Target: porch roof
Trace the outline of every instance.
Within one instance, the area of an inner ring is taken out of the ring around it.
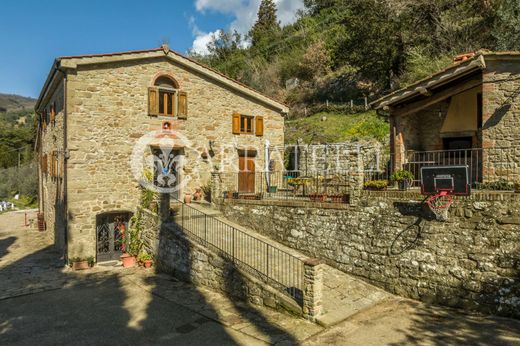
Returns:
[[[471,58],[448,67],[441,71],[436,73],[431,76],[416,82],[406,87],[393,92],[372,102],[371,104],[375,110],[381,109],[387,111],[392,107],[417,97],[424,96],[428,97],[432,94],[431,89],[436,89],[450,82],[465,78],[469,75],[485,68],[484,54],[480,53]]]

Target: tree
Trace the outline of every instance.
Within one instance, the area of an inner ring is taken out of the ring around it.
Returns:
[[[253,50],[261,53],[268,61],[272,55],[273,51],[270,46],[270,43],[274,42],[278,37],[281,30],[277,17],[276,11],[277,11],[275,3],[271,0],[262,0],[259,8],[257,20],[250,31],[249,36],[251,40]]]
[[[496,40],[498,50],[520,50],[520,2],[517,0],[502,0],[499,5],[496,14],[496,19],[493,31],[493,36]]]

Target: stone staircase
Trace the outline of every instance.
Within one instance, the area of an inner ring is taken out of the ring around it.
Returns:
[[[322,314],[316,318],[316,322],[325,327],[334,325],[361,311],[380,303],[392,297],[392,295],[361,280],[351,276],[327,265],[323,265],[322,311]],[[191,207],[209,216],[213,217],[254,237],[265,241],[298,257],[305,258],[306,256],[293,249],[279,243],[267,237],[257,233],[241,225],[230,221],[224,217],[220,211],[215,209],[208,203],[190,203]]]

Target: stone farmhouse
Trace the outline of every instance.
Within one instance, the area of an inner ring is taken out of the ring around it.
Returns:
[[[429,77],[390,94],[376,101],[372,105],[382,114],[388,116],[391,126],[390,142],[393,169],[403,168],[412,170],[418,180],[421,167],[425,165],[449,165],[464,164],[470,167],[470,177],[473,183],[491,182],[500,179],[511,181],[519,178],[520,152],[518,145],[520,138],[520,130],[518,126],[520,119],[520,52],[497,52],[481,51],[475,53],[456,56],[453,65]]]
[[[261,171],[269,165],[267,145],[284,145],[284,116],[288,111],[287,107],[219,73],[173,51],[165,45],[156,49],[118,53],[60,57],[55,60],[37,102],[36,111],[39,116],[37,147],[39,158],[39,226],[49,229],[57,247],[69,256],[97,256],[97,260],[118,258],[120,250],[114,226],[127,222],[138,206],[140,195],[139,177],[132,169],[132,156],[135,160],[137,143],[141,143],[141,163],[154,174],[155,183],[163,172],[171,178],[169,188],[174,183],[174,197],[181,198],[186,191],[190,193],[209,184],[212,169]],[[248,175],[239,175],[240,184],[254,191],[254,179],[250,180]],[[165,154],[162,143],[166,135],[172,142]]]

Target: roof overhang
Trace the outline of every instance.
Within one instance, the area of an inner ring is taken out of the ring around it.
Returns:
[[[486,66],[484,56],[480,54],[471,59],[445,69],[435,74],[428,78],[419,81],[405,88],[398,90],[371,103],[372,106],[377,110],[383,110],[387,111],[396,106],[411,100],[419,96],[427,97],[432,95],[432,89],[437,89],[442,86],[460,79],[461,80],[478,71],[484,70]]]
[[[39,97],[36,106],[37,112],[48,91],[49,87],[57,71],[72,70],[76,70],[80,66],[100,64],[107,64],[124,61],[135,61],[153,58],[166,58],[175,63],[205,76],[226,87],[241,93],[271,107],[283,114],[287,114],[289,110],[288,106],[273,99],[239,82],[228,77],[221,73],[169,49],[168,45],[164,45],[160,48],[140,51],[135,51],[107,54],[100,54],[77,56],[67,56],[58,58],[55,62]]]

